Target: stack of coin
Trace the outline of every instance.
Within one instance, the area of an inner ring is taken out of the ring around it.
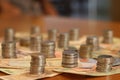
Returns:
[[[16,43],[14,42],[3,42],[1,46],[2,46],[2,57],[5,58],[16,58],[17,57],[16,54]]]
[[[92,47],[92,50],[99,50],[99,40],[97,36],[88,36],[86,42],[86,44]]]
[[[69,68],[73,68],[78,66],[78,52],[69,50],[65,50],[64,52],[63,50],[62,61],[62,67]]]
[[[101,55],[99,56],[98,56],[97,60],[97,64],[96,71],[101,72],[110,72],[112,69],[112,65],[114,61],[114,58],[112,56],[108,55]]]
[[[62,48],[67,49],[69,45],[69,37],[68,33],[63,33],[59,35],[58,44],[58,48]]]
[[[111,30],[105,30],[103,34],[103,43],[110,44],[114,43],[113,42],[113,31]]]
[[[20,41],[20,46],[22,46],[26,47],[30,46],[30,38],[28,37],[24,38],[20,38],[19,43]]]
[[[57,41],[57,31],[58,33],[57,29],[52,29],[48,30],[48,40],[53,41]]]
[[[30,74],[35,74],[35,75],[39,74],[43,74],[45,70],[46,59],[44,55],[36,54],[37,53],[31,55],[30,69]]]
[[[10,42],[15,40],[15,38],[14,33],[15,33],[13,29],[12,28],[9,28],[5,29],[5,31],[4,38],[5,42]]]
[[[79,58],[83,59],[87,59],[91,58],[91,47],[89,45],[83,44],[80,46],[79,53]]]
[[[41,47],[42,37],[39,35],[31,35],[30,45],[30,49],[33,51],[36,51],[41,52]]]
[[[34,26],[32,27],[31,28],[31,35],[39,34],[38,35],[40,34],[40,30],[39,26]]]
[[[55,42],[53,41],[44,41],[43,43],[42,41],[41,48],[41,53],[43,53],[44,54],[46,58],[54,58],[55,56]]]
[[[75,41],[79,39],[79,29],[75,28],[73,30],[72,28],[69,32],[69,37],[71,41]]]

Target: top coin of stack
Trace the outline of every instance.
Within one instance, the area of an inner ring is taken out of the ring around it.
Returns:
[[[15,34],[14,30],[11,28],[7,28],[6,30],[5,28],[5,32],[4,35],[5,33],[4,38],[5,42],[11,42],[15,40],[15,38],[14,34]]]
[[[88,36],[86,42],[86,44],[92,47],[92,50],[99,50],[99,40],[97,36]]]
[[[44,56],[45,55],[46,58],[54,58],[55,56],[55,42],[53,41],[44,41],[41,45],[41,52]]]
[[[60,48],[67,49],[69,45],[69,37],[68,33],[63,33],[59,35],[58,44],[58,48]]]
[[[58,33],[57,29],[52,29],[48,30],[48,40],[53,41],[57,41],[57,31]]]
[[[75,41],[79,39],[79,29],[75,28],[73,30],[72,28],[69,32],[69,38],[71,41]]]
[[[114,61],[114,58],[112,56],[108,55],[101,55],[99,56],[98,56],[97,60],[97,64],[96,71],[101,72],[110,72],[112,70],[112,66]]]
[[[30,74],[43,74],[45,70],[46,59],[44,55],[42,55],[34,53],[34,54],[31,55],[31,60],[30,65],[31,63],[30,70]]]
[[[110,44],[114,43],[113,42],[113,31],[111,30],[105,30],[103,34],[103,43]]]

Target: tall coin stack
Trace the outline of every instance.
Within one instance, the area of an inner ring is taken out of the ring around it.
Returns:
[[[55,56],[55,42],[53,41],[44,41],[46,42],[42,42],[41,47],[41,53],[43,53],[44,54],[46,58],[54,58]]]
[[[6,30],[5,28],[4,39],[5,42],[10,42],[15,41],[15,36],[14,35],[15,33],[13,29],[11,28],[7,28]]]
[[[86,44],[92,47],[92,50],[99,50],[100,46],[99,48],[99,40],[97,36],[88,36],[86,42]]]
[[[41,52],[41,47],[42,37],[39,35],[31,35],[30,45],[30,49],[33,51],[36,51]]]
[[[36,54],[37,53],[31,55],[30,69],[30,74],[36,75],[39,74],[43,74],[45,70],[46,59],[44,55]]]
[[[69,68],[73,68],[78,66],[78,53],[76,51],[66,50],[64,52],[63,50],[62,61],[62,67]]]
[[[114,43],[113,42],[113,31],[111,30],[105,30],[103,34],[103,43],[110,44]]]
[[[2,48],[2,57],[5,58],[16,58],[17,57],[16,54],[16,43],[14,35],[14,30],[11,28],[7,28],[5,31],[4,42],[1,44]]]
[[[67,49],[69,45],[69,34],[67,33],[63,33],[59,35],[58,44],[58,48],[60,48]]]
[[[71,41],[75,41],[79,39],[79,29],[75,28],[73,30],[72,28],[69,32],[69,37]]]
[[[31,35],[35,35],[35,34],[39,35],[40,33],[40,28],[38,26],[34,26],[32,27],[31,28]]]
[[[99,57],[98,55],[97,64],[96,71],[101,72],[110,72],[112,69],[112,65],[114,61],[114,58],[112,56],[108,55],[100,55]]]
[[[83,44],[80,46],[79,53],[79,58],[83,59],[87,59],[91,58],[91,47],[89,45]]]
[[[57,31],[58,33],[57,29],[52,29],[48,30],[48,40],[53,41],[57,41]]]
[[[14,42],[3,42],[2,45],[2,57],[5,58],[16,58],[17,57],[16,54],[16,43]]]

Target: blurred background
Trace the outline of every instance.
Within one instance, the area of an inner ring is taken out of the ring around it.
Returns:
[[[64,16],[69,17],[86,18],[90,18],[104,20],[114,20],[119,21],[120,19],[119,13],[120,13],[119,5],[120,1],[118,0],[0,0],[1,2],[0,6],[1,10],[0,11],[3,12],[4,12],[8,10],[10,14],[10,10],[14,12],[15,15],[15,13],[17,14],[21,12],[24,13],[28,14],[35,13],[33,14],[38,15],[42,13],[44,14],[51,15]]]
[[[119,24],[120,18],[120,8],[119,10],[120,4],[119,6],[120,0],[0,0],[0,32],[3,33],[3,29],[9,26],[13,27],[14,29],[24,31],[29,30],[30,26],[35,25],[37,25],[41,27],[42,31],[44,31],[50,28],[56,28],[61,29],[61,27],[70,27],[68,28],[76,27],[76,26],[81,28],[81,32],[81,33],[96,33],[97,31],[96,32],[97,27],[96,26],[104,27],[102,28],[107,28],[107,26],[111,26],[111,24],[102,22],[105,21],[118,22]],[[60,31],[67,31],[67,28],[64,29]],[[103,24],[99,23],[99,21],[104,23]],[[83,32],[82,31],[83,29],[85,31]],[[94,22],[91,21],[94,20]],[[119,26],[119,25],[120,24],[116,25]]]

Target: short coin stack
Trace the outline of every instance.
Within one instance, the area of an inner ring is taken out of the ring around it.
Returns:
[[[114,43],[113,42],[113,31],[111,30],[105,30],[103,36],[103,43],[110,44]]]
[[[86,44],[92,47],[92,50],[99,50],[100,46],[99,48],[99,40],[97,36],[88,36],[86,42]]]
[[[60,48],[67,49],[69,45],[69,34],[67,33],[63,33],[59,35],[58,44],[58,48]]]
[[[20,38],[20,46],[22,46],[26,47],[30,46],[30,38],[28,37],[24,38]]]
[[[80,46],[79,53],[79,58],[83,59],[87,59],[91,58],[91,47],[89,45],[83,44]]]
[[[57,41],[57,31],[58,33],[57,29],[52,29],[48,30],[48,40],[53,41]]]
[[[55,42],[53,41],[44,41],[43,43],[42,41],[41,48],[41,53],[43,53],[44,54],[46,58],[54,58],[55,56]]]
[[[75,41],[79,39],[79,29],[75,28],[73,30],[72,28],[69,32],[69,37],[71,41]]]
[[[30,46],[31,51],[36,51],[41,52],[41,47],[42,37],[39,35],[31,35]]]
[[[2,45],[2,57],[5,58],[16,58],[17,57],[16,54],[16,43],[14,42],[3,42]]]
[[[112,65],[114,61],[113,57],[109,55],[100,55],[99,57],[98,55],[97,64],[96,71],[101,72],[110,72],[112,69]]]
[[[36,54],[32,54],[31,56],[31,60],[30,65],[31,63],[30,68],[30,74],[36,75],[39,74],[43,74],[45,70],[46,58],[45,59],[44,55],[40,55],[35,53]]]
[[[66,50],[64,52],[63,50],[62,61],[62,67],[69,68],[73,68],[78,66],[78,53],[76,51]]]

